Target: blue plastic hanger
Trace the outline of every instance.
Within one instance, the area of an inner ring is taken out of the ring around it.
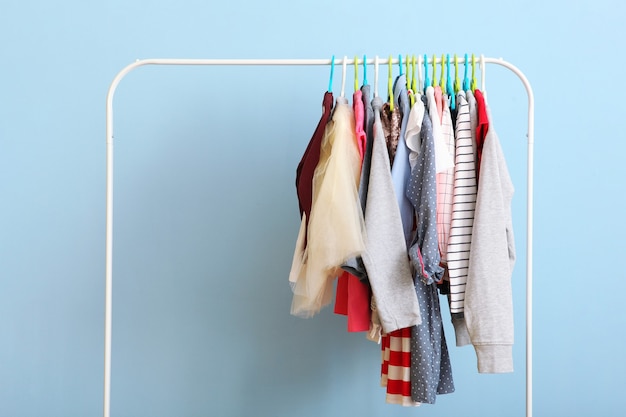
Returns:
[[[426,92],[427,87],[430,86],[430,79],[428,73],[428,58],[426,54],[425,53],[423,57],[424,61],[423,65],[424,69],[424,92]]]
[[[447,92],[450,96],[450,108],[454,111],[456,107],[456,103],[455,96],[456,96],[453,85],[453,78],[450,69],[450,56],[451,55],[447,54],[446,59],[447,59],[446,64],[447,78],[447,86],[446,88]]]
[[[368,85],[367,76],[367,60],[366,55],[363,55],[363,85]]]
[[[401,54],[400,54],[398,55],[399,61],[399,75],[402,76],[403,74],[402,56]]]
[[[333,79],[335,63],[335,57],[333,54],[331,61],[331,67],[329,83],[328,92],[332,92]]]
[[[359,89],[358,82],[358,57],[355,55],[353,64],[354,68],[354,92],[355,92]]]

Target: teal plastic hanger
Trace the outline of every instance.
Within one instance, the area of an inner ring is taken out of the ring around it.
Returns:
[[[428,73],[428,59],[427,54],[424,54],[423,58],[424,60],[423,67],[424,65],[424,93],[429,85],[430,87],[430,79]]]
[[[353,64],[354,68],[354,92],[355,92],[359,89],[358,84],[358,57],[355,55]]]
[[[454,110],[456,109],[456,105],[455,96],[456,96],[453,85],[453,79],[450,68],[450,56],[448,53],[446,57],[447,61],[446,63],[447,81],[447,86],[446,88],[447,92],[450,96],[450,107],[453,111]]]
[[[368,85],[367,76],[367,60],[366,55],[363,55],[363,85]]]
[[[467,52],[464,56],[464,75],[463,86],[463,90],[466,91],[470,89],[470,82],[468,76],[468,70],[469,66],[468,59],[468,55]]]
[[[400,54],[398,55],[399,61],[399,75],[402,76],[403,74],[402,56],[401,54]]]
[[[328,92],[332,92],[333,79],[335,62],[335,57],[333,54],[331,61],[331,69],[329,83]]]

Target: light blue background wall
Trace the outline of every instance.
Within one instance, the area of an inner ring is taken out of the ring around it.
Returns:
[[[463,2],[280,1],[82,1],[3,0],[0,13],[0,417],[95,416],[102,414],[104,267],[105,92],[116,72],[137,58],[326,58],[332,55],[467,52],[503,57],[521,67],[536,89],[535,358],[535,416],[624,415],[626,378],[624,294],[626,290],[623,256],[626,139],[622,127],[625,107],[621,96],[625,8],[618,0],[541,2],[488,0]],[[289,316],[290,291],[286,281],[298,224],[294,170],[318,119],[328,68],[141,68],[124,79],[116,96],[116,213],[112,414],[116,416],[475,416],[524,416],[525,92],[515,76],[491,65],[486,76],[489,100],[517,190],[514,211],[519,258],[514,277],[516,319],[515,374],[477,375],[473,350],[451,347],[457,393],[440,397],[436,405],[410,409],[384,404],[384,392],[378,385],[379,347],[345,331],[345,319],[326,311],[310,321]]]

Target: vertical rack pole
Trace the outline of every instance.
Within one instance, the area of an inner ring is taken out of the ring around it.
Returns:
[[[527,239],[526,246],[526,417],[532,417],[533,411],[533,221],[534,171],[534,96],[531,85],[525,75],[515,66],[501,59],[488,58],[484,58],[484,62],[497,64],[505,67],[515,73],[522,82],[527,92],[528,100],[527,155],[527,226],[526,235]]]

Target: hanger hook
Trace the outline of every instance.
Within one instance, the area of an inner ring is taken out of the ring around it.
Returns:
[[[411,87],[414,93],[416,93],[417,89],[417,85],[416,66],[416,56],[414,55],[412,55],[412,60],[411,64],[412,68],[412,83]]]
[[[481,54],[480,59],[481,80],[481,86],[483,94],[486,98],[486,93],[485,88],[486,90],[485,83],[485,58],[483,54]]]
[[[468,59],[468,55],[466,52],[464,55],[464,71],[463,90],[465,90],[465,91],[469,90],[470,85],[469,84],[468,72],[469,64]]]
[[[432,62],[433,76],[432,86],[435,87],[437,84],[436,67],[437,69],[436,60],[436,55],[433,54]]]
[[[427,78],[427,70],[426,55],[424,54],[423,56],[421,55],[418,56],[418,73],[419,81],[418,79],[420,89],[425,92],[426,86],[427,86],[427,82],[422,73],[423,69],[425,71],[425,75]]]
[[[358,58],[355,54],[354,61],[354,90],[355,92],[359,89],[358,84],[358,66],[359,68],[358,62]]]
[[[471,87],[470,85],[471,90],[475,90],[477,85],[476,77],[475,72],[476,59],[475,54],[472,54],[472,74]]]
[[[454,90],[455,94],[459,92],[461,88],[460,83],[460,81],[458,73],[458,66],[459,62],[457,54],[454,54],[455,77]]]
[[[334,73],[335,61],[335,55],[332,55],[331,62],[330,78],[329,81],[328,92],[332,92],[333,77]]]
[[[407,54],[405,58],[405,70],[407,78],[406,79],[407,90],[411,89],[411,83],[410,85],[413,76],[414,75],[410,73],[410,55]]]
[[[375,73],[374,90],[374,97],[378,97],[378,91],[379,71],[379,58],[376,54],[374,64]]]
[[[365,53],[363,56],[363,85],[367,85],[368,84],[367,79],[367,59]]]
[[[446,56],[446,64],[447,80],[446,89],[448,94],[454,96],[454,88],[453,84],[454,78],[451,72],[451,61],[450,56],[448,53]]]
[[[416,61],[415,55],[412,55],[410,60],[408,54],[407,57],[406,64],[408,73],[410,68],[410,78],[407,82],[407,87],[409,95],[410,102],[411,108],[414,104],[417,91],[416,90],[416,73],[415,69]]]
[[[346,79],[347,61],[347,56],[344,56],[343,60],[342,61],[342,78],[341,93],[341,97],[345,97],[345,83]]]
[[[443,94],[447,93],[446,92],[445,75],[445,56],[443,53],[441,56],[440,66],[441,72],[439,85]]]
[[[393,113],[394,107],[393,93],[392,72],[392,55],[390,55],[388,61],[388,93],[390,105],[390,109]]]

